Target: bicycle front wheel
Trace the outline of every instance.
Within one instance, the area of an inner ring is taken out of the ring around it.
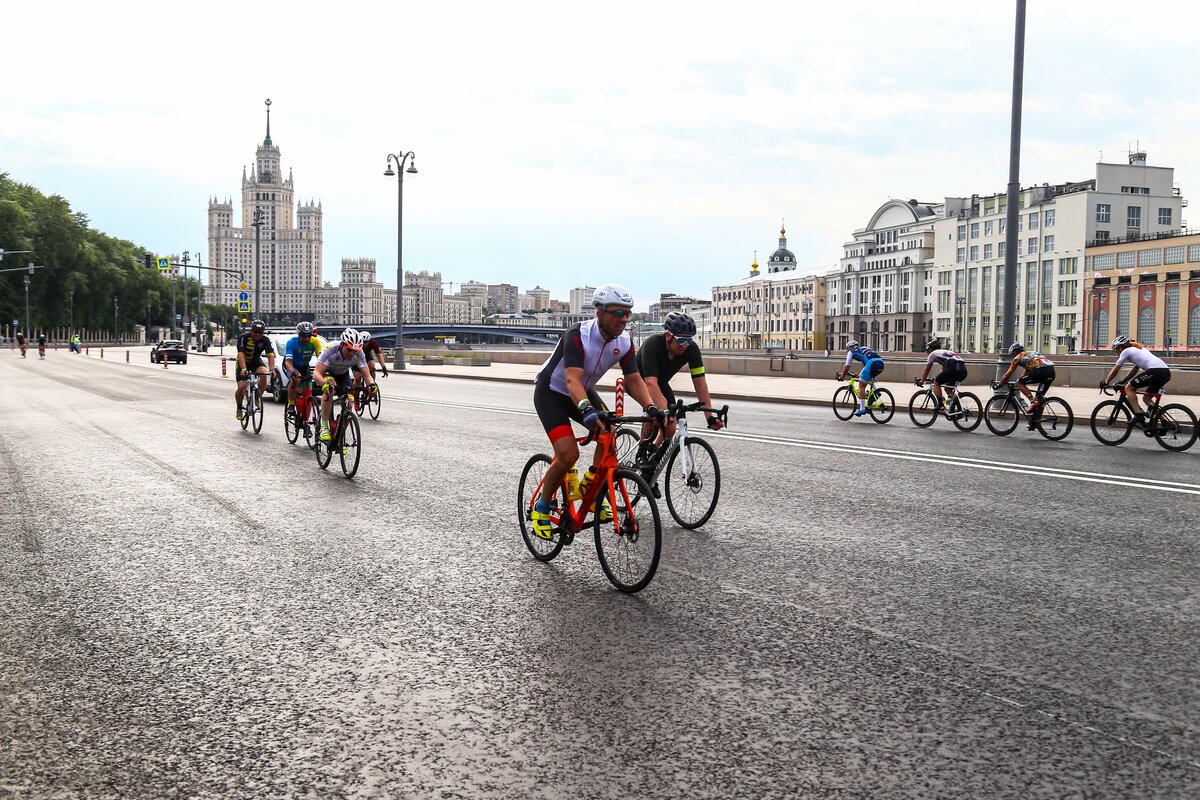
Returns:
[[[242,406],[243,414],[240,423],[243,430],[247,430],[251,424],[253,413],[253,392],[247,387],[243,400]]]
[[[832,404],[833,410],[837,418],[841,420],[847,420],[851,419],[853,412],[858,409],[857,397],[848,386],[842,386],[835,390],[833,397]]]
[[[299,437],[301,424],[298,419],[296,408],[293,406],[285,407],[283,418],[286,439],[291,444],[295,444]]]
[[[679,525],[687,529],[695,529],[706,523],[714,512],[720,493],[720,472],[718,460],[712,447],[707,441],[689,436],[684,445],[673,453],[665,469],[665,498],[669,512]],[[685,459],[689,464],[689,469],[684,469]]]
[[[600,512],[594,515],[595,544],[602,568],[612,584],[622,592],[633,593],[641,590],[650,583],[657,569],[661,552],[661,522],[657,506],[644,479],[633,470],[622,468],[612,473],[613,490],[608,499],[613,513],[612,521],[602,522]]]
[[[264,411],[262,396],[256,392],[253,398],[253,408],[251,413],[254,432],[260,435],[263,423]]]
[[[879,388],[875,390],[874,396],[870,402],[870,415],[875,422],[881,424],[885,424],[891,420],[894,414],[895,408],[894,398],[891,392],[884,388]]]
[[[1090,425],[1094,436],[1102,443],[1109,446],[1120,445],[1129,437],[1132,431],[1130,413],[1123,403],[1116,400],[1110,400],[1098,404],[1093,411],[1090,420]]]
[[[310,398],[307,403],[307,413],[305,418],[302,422],[303,426],[303,433],[307,447],[310,449],[315,449],[318,439],[320,420],[319,401]]]
[[[314,452],[319,466],[323,470],[327,468],[332,458],[337,437],[334,436],[328,441],[321,439],[319,425],[315,439]]]
[[[1073,413],[1069,405],[1063,399],[1056,397],[1046,397],[1038,411],[1038,416],[1034,421],[1034,425],[1041,435],[1050,441],[1059,441],[1065,438],[1071,431],[1073,427]]]
[[[342,471],[347,478],[353,478],[357,471],[359,465],[361,453],[361,430],[358,418],[352,415],[346,415],[343,422],[339,427],[339,436],[340,442],[339,455]]]
[[[381,409],[381,402],[382,398],[381,394],[377,386],[372,395],[371,399],[368,405],[368,412],[373,420],[378,420]]]
[[[914,425],[921,428],[929,428],[937,418],[937,410],[936,401],[932,392],[926,390],[915,392],[909,401],[908,410],[910,418]]]
[[[618,462],[622,466],[631,468],[635,465],[640,439],[639,434],[627,427],[619,427],[614,434],[615,450]]]
[[[960,431],[970,432],[977,428],[983,420],[982,406],[978,397],[971,393],[965,393],[959,392],[956,399],[951,399],[949,406],[957,415],[952,418],[954,424]]]
[[[1000,436],[1007,436],[1015,430],[1019,420],[1019,409],[1008,395],[996,395],[989,400],[984,409],[984,421],[993,434]]]
[[[550,455],[538,454],[530,458],[523,469],[519,482],[517,502],[517,514],[523,538],[528,549],[535,558],[541,561],[549,561],[559,554],[563,546],[561,534],[561,515],[567,506],[565,490],[560,487],[554,497],[552,516],[554,522],[553,537],[550,541],[534,535],[531,516],[534,504],[540,496],[545,475],[552,461]]]
[[[1164,448],[1173,452],[1184,451],[1191,447],[1197,438],[1197,418],[1188,407],[1178,404],[1169,404],[1160,408],[1154,422],[1154,438]]]

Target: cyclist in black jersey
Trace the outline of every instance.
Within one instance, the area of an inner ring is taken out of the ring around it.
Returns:
[[[636,355],[639,370],[656,405],[665,410],[675,403],[675,395],[669,384],[670,379],[687,365],[698,400],[708,407],[712,407],[701,350],[694,340],[696,326],[692,316],[681,312],[671,312],[664,321],[662,333],[653,335],[645,340]],[[674,436],[676,424],[674,418],[667,418],[658,439]],[[707,410],[705,414],[708,427],[718,431],[724,425]],[[643,436],[648,435],[650,425],[643,427]]]
[[[262,320],[254,319],[248,331],[239,336],[237,348],[237,361],[235,398],[237,419],[241,420],[244,414],[242,404],[251,371],[257,372],[260,395],[265,394],[268,370],[274,371],[275,354],[270,339],[266,334],[265,324]],[[266,364],[263,360],[264,355],[269,360]]]

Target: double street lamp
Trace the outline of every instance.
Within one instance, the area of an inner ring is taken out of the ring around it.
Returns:
[[[402,339],[404,307],[403,302],[402,228],[403,200],[403,177],[405,172],[416,175],[415,156],[413,151],[402,152],[399,154],[387,154],[387,167],[384,174],[387,177],[397,176],[398,180],[397,235],[397,308],[396,337],[393,368],[397,370],[405,370]]]

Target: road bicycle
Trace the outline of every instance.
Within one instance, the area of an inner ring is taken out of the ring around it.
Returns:
[[[911,395],[908,407],[908,413],[913,424],[921,428],[929,428],[940,414],[944,414],[960,431],[969,432],[977,428],[982,421],[982,408],[979,398],[973,393],[959,391],[960,383],[946,384],[944,388],[946,396],[943,410],[938,408],[937,398],[932,387],[936,379],[928,378],[923,381],[919,378],[913,382],[919,387],[925,387]]]
[[[1030,405],[1013,381],[1007,381],[1002,385],[993,380],[990,387],[996,392],[985,406],[984,417],[987,427],[996,435],[1007,436],[1015,430],[1022,415],[1028,417],[1030,429],[1035,429],[1045,438],[1052,441],[1062,440],[1072,431],[1074,421],[1073,410],[1064,399],[1054,396],[1044,397],[1039,405]]]
[[[46,348],[44,344],[39,344],[38,350],[39,354],[39,359],[44,360],[46,356]]]
[[[320,410],[319,403],[313,399],[312,383],[310,379],[302,382],[297,393],[295,405],[286,407],[284,413],[285,434],[289,443],[295,444],[302,433],[308,449],[313,449],[317,440],[320,420]]]
[[[22,359],[27,357],[27,347],[23,342],[19,347]]]
[[[330,420],[330,439],[326,441],[321,439],[319,433],[319,423],[314,449],[317,461],[322,470],[327,468],[335,451],[338,455],[342,471],[347,478],[353,478],[359,466],[361,451],[361,431],[359,422],[352,408],[352,392],[342,392],[335,399],[338,409],[338,414]]]
[[[720,467],[715,453],[708,441],[689,434],[686,413],[708,412],[727,425],[728,405],[721,409],[707,408],[699,401],[686,406],[682,401],[677,401],[666,412],[677,421],[675,435],[657,446],[650,440],[642,442],[638,433],[629,428],[622,428],[616,432],[618,461],[624,466],[637,470],[649,486],[654,497],[659,498],[659,479],[665,473],[665,501],[670,514],[682,528],[695,529],[706,523],[714,511],[720,494]]]
[[[369,413],[372,419],[377,420],[381,410],[381,393],[377,384],[372,384],[368,386],[356,387],[353,403],[355,414],[362,418],[364,411]]]
[[[242,408],[243,414],[240,421],[242,429],[246,430],[253,424],[253,431],[257,434],[261,433],[264,412],[262,398],[259,387],[258,373],[248,373],[247,386],[244,394]]]
[[[872,380],[868,384],[866,407],[874,421],[881,424],[889,422],[894,414],[895,405],[892,393],[885,388],[877,387],[876,382]],[[856,375],[848,375],[849,385],[840,387],[835,390],[832,402],[833,410],[838,419],[849,420],[858,409],[858,389],[859,381]]]
[[[1123,391],[1127,381],[1111,384],[1102,384],[1100,389],[1103,394],[1110,395],[1115,391],[1117,399],[1104,401],[1098,404],[1093,411],[1090,420],[1091,429],[1095,437],[1105,445],[1115,446],[1124,442],[1131,434],[1135,427],[1141,427],[1146,437],[1153,437],[1163,448],[1173,452],[1181,452],[1191,447],[1197,439],[1197,417],[1187,406],[1175,403],[1162,405],[1163,390],[1144,395],[1146,410],[1145,423],[1132,422],[1133,411]]]
[[[594,438],[599,456],[595,475],[578,499],[572,498],[566,478],[555,491],[551,511],[552,538],[548,540],[539,537],[533,532],[532,514],[534,505],[541,496],[546,473],[553,457],[540,453],[532,456],[524,466],[518,485],[517,510],[522,536],[531,554],[540,561],[550,561],[583,530],[591,514],[597,554],[602,568],[611,583],[622,592],[634,593],[644,589],[654,576],[659,562],[662,538],[660,515],[649,486],[637,471],[620,465],[616,456],[614,426],[649,421],[651,417],[626,417],[610,412],[601,412],[602,431],[576,440],[585,445]],[[602,520],[603,514],[593,512],[605,499],[611,512],[611,521]]]

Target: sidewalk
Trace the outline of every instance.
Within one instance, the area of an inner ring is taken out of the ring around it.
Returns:
[[[735,401],[760,401],[807,405],[829,406],[834,391],[840,384],[833,379],[816,379],[709,374],[707,378],[713,400],[718,406]],[[405,371],[409,374],[532,384],[540,366],[492,362],[490,366],[480,367],[445,365],[408,365]],[[1055,384],[1049,394],[1063,398],[1072,408],[1077,419],[1083,414],[1085,423],[1095,405],[1111,398],[1100,393],[1097,387],[1062,387]],[[890,390],[896,398],[897,410],[902,412],[907,408],[908,400],[917,389],[912,383],[891,383],[882,380],[879,385]],[[1183,403],[1200,416],[1200,397],[1172,395],[1168,384],[1164,402]],[[689,377],[681,372],[671,383],[676,395],[694,396]],[[619,373],[612,369],[598,385],[601,390],[612,391]],[[991,396],[991,390],[986,387],[966,387],[984,402]]]

